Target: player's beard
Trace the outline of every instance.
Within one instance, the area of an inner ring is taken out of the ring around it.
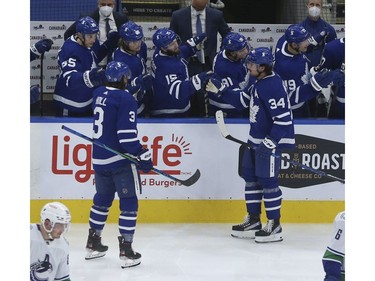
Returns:
[[[175,50],[171,50],[167,49],[165,50],[165,54],[169,56],[175,56],[179,54],[180,53],[180,49],[178,48]]]

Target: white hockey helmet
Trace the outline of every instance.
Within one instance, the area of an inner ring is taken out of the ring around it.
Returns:
[[[41,220],[43,228],[48,232],[46,233],[51,233],[55,224],[58,223],[63,224],[65,228],[64,232],[67,232],[69,230],[71,221],[71,215],[69,209],[63,204],[59,202],[50,202],[52,203],[48,203],[42,208],[41,213]],[[52,226],[50,230],[45,229],[44,223],[47,219],[50,221],[51,225]]]

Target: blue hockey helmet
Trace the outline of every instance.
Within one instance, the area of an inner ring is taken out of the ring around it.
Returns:
[[[225,50],[234,51],[239,51],[243,49],[244,47],[248,46],[246,38],[241,34],[233,32],[230,32],[223,40],[223,47]]]
[[[301,25],[297,24],[292,24],[294,25],[290,25],[285,32],[285,36],[287,41],[289,44],[293,42],[294,42],[298,44],[310,38],[311,36],[309,32]]]
[[[176,33],[173,31],[167,28],[160,28],[154,33],[153,38],[153,42],[156,47],[160,49],[161,48],[165,48],[174,41],[178,37]]]
[[[141,40],[143,37],[143,31],[141,26],[137,24],[132,21],[129,21],[120,26],[120,35],[124,40],[128,42]]]
[[[86,16],[88,17],[84,17],[78,20],[76,27],[76,31],[83,34],[94,34],[99,32],[99,27],[95,20],[94,20],[90,17]]]
[[[106,77],[109,82],[117,82],[121,81],[122,77],[124,76],[128,79],[132,78],[131,77],[131,71],[127,64],[120,62],[116,61],[112,61],[108,63],[106,67],[105,72]]]
[[[265,47],[259,47],[250,51],[250,52],[247,57],[246,62],[250,62],[259,65],[263,64],[265,65],[272,66],[273,64],[273,57],[272,53],[270,49]]]

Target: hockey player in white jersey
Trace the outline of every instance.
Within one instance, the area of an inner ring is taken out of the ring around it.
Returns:
[[[41,224],[30,224],[30,281],[51,281],[55,280],[70,281],[69,256],[69,246],[63,234],[69,230],[71,222],[71,216],[67,207],[63,204],[59,202],[51,202],[53,203],[48,203],[41,209]]]
[[[96,191],[90,213],[89,223],[90,227],[86,247],[87,251],[86,260],[103,257],[109,248],[101,243],[101,234],[103,230],[116,193],[119,198],[120,213],[118,222],[120,236],[118,236],[119,246],[119,258],[122,260],[122,268],[136,266],[141,263],[141,254],[132,250],[132,244],[136,226],[138,210],[138,199],[137,194],[141,189],[140,170],[146,173],[152,169],[151,152],[147,149],[143,148],[138,138],[137,119],[137,104],[131,93],[125,89],[131,76],[130,68],[122,62],[111,61],[107,66],[105,72],[108,82],[94,91],[94,97],[93,110],[94,114],[93,127],[93,138],[98,141],[115,150],[133,157],[138,163],[137,165],[129,160],[98,146],[93,146],[92,160],[95,176],[95,185]]]
[[[327,247],[322,260],[324,270],[326,274],[324,280],[325,281],[345,281],[345,211],[344,211],[337,214],[334,221],[334,227],[331,239]]]

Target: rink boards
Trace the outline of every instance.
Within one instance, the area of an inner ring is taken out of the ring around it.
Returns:
[[[199,119],[140,119],[138,126],[140,142],[152,151],[153,161],[156,168],[181,179],[186,179],[199,169],[202,177],[193,185],[188,188],[159,174],[141,174],[143,189],[140,195],[138,222],[234,222],[245,215],[244,192],[244,182],[238,175],[238,144],[228,141],[222,137],[213,118]],[[92,144],[61,129],[62,124],[92,138],[90,119],[52,118],[31,118],[30,129],[30,140],[32,149],[30,153],[30,221],[38,221],[40,208],[48,201],[57,200],[66,204],[72,213],[74,223],[87,223],[93,196],[95,192],[95,182],[91,162]],[[279,179],[283,194],[282,218],[284,222],[311,223],[319,223],[332,222],[335,214],[345,208],[345,185],[327,178],[292,166],[283,162]],[[345,179],[345,158],[344,123],[339,121],[322,120],[296,121],[297,150],[285,153],[284,156],[335,176]],[[228,129],[233,136],[246,141],[249,126],[246,119],[226,120]],[[118,200],[116,199],[109,215],[108,222],[116,222],[118,218]]]

